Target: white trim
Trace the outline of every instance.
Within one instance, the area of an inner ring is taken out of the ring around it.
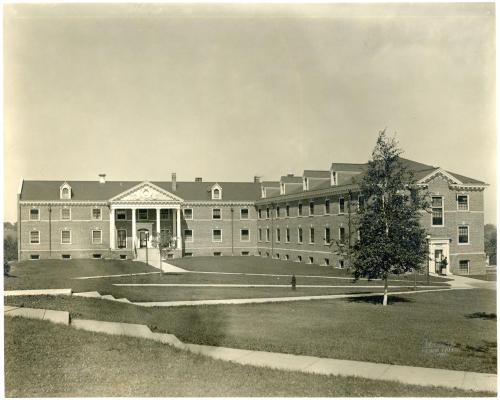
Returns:
[[[469,275],[470,273],[470,260],[458,260],[457,272],[462,273],[465,271],[460,267],[460,263],[463,262],[467,262],[467,273],[465,274]]]
[[[217,243],[221,242],[223,241],[222,234],[222,229],[220,228],[215,228],[217,229],[212,229],[212,242]],[[214,237],[214,231],[220,231],[220,240],[215,240]]]
[[[142,200],[146,203],[150,204],[156,202],[170,203],[171,202],[175,203],[178,202],[183,202],[183,199],[160,187],[148,181],[144,181],[116,195],[108,200],[111,202],[120,202],[121,198],[125,197],[134,192],[138,190],[144,186],[148,186],[157,191],[158,191],[164,195],[171,198],[171,200]],[[131,202],[135,203],[136,201]]]
[[[249,220],[250,218],[250,211],[248,207],[242,207],[244,208],[240,208],[240,220]],[[242,211],[245,210],[247,211],[247,217],[245,218],[242,217]]]
[[[91,229],[91,242],[94,246],[95,245],[103,244],[103,240],[102,229]],[[100,232],[100,242],[96,243],[95,241],[94,243],[94,232]]]
[[[138,208],[139,209],[132,211],[137,211],[137,221],[149,221],[149,209],[142,208]],[[146,211],[146,218],[141,218],[141,211]]]
[[[116,210],[116,214],[115,221],[129,221],[131,220],[127,219],[127,209],[123,209],[122,208],[118,209],[112,209],[111,212],[115,212]],[[118,218],[119,213],[120,213],[123,212],[125,216],[125,218]],[[136,211],[134,210],[136,209],[132,209],[132,212]]]
[[[65,181],[60,187],[60,194],[59,198],[62,200],[71,200],[72,196],[72,189],[70,185]],[[69,197],[65,197],[63,196],[63,192],[66,188],[68,191]]]
[[[453,256],[457,256],[474,255],[485,255],[485,252],[463,252],[459,253],[451,253],[448,255]]]
[[[467,194],[463,194],[457,193],[456,196],[456,211],[463,212],[468,212],[470,207],[469,199],[469,195]],[[460,209],[459,207],[460,203],[459,203],[458,199],[461,195],[461,197],[466,197],[467,199],[467,209]]]
[[[453,184],[457,184],[462,185],[464,184],[454,176],[449,173],[441,168],[438,168],[433,171],[424,177],[420,179],[417,183],[422,184],[422,183],[426,183],[435,175],[441,174],[442,175],[449,179]]]
[[[66,229],[61,229],[60,238],[60,244],[69,245],[73,244],[72,243],[72,234],[71,229],[68,229],[64,228]],[[69,232],[70,236],[69,237],[69,241],[68,243],[64,243],[63,240],[63,232]]]
[[[183,228],[184,238],[185,243],[190,243],[194,242],[194,234],[193,229],[187,228],[185,228],[184,230]],[[191,231],[191,238],[189,241],[187,238],[186,231]]]
[[[63,206],[60,210],[60,220],[63,221],[71,221],[72,219],[72,212],[71,207],[65,206]],[[69,218],[63,218],[63,210],[68,210],[69,212]]]
[[[215,246],[209,247],[211,246],[203,247],[193,247],[189,246],[191,247],[186,247],[186,250],[192,251],[195,250],[212,250],[229,249],[233,249],[231,248],[238,249],[243,249],[251,251],[251,250],[255,250],[255,248],[250,246],[232,246],[234,247],[228,246],[230,247],[222,246]]]
[[[250,228],[240,228],[240,241],[243,242],[249,242],[251,241],[251,237]],[[242,234],[243,229],[248,231],[248,239],[243,239]]]
[[[218,183],[215,183],[211,188],[211,199],[214,200],[222,200],[223,197],[222,188]],[[218,190],[219,194],[218,198],[217,196],[216,198],[214,194],[215,190]]]

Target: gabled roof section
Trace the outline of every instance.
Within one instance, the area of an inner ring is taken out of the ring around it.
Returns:
[[[342,172],[361,172],[366,170],[367,168],[367,164],[349,163],[332,163],[330,169],[331,171]]]
[[[283,183],[287,184],[289,183],[298,184],[302,184],[303,180],[303,178],[302,177],[294,176],[290,176],[286,175],[288,176],[282,176],[280,180],[282,184]]]
[[[261,183],[262,187],[269,188],[278,188],[279,190],[280,182],[274,181],[273,181],[265,181]]]
[[[310,170],[304,170],[303,175],[303,176],[308,178],[325,179],[330,179],[330,171]]]
[[[451,183],[454,184],[462,184],[462,182],[452,175],[450,174],[446,171],[440,168],[436,168],[438,169],[433,170],[418,181],[418,183],[426,183],[433,179],[433,178],[437,176],[441,176],[443,177]]]
[[[183,199],[160,187],[148,181],[144,181],[121,193],[115,196],[110,199],[111,202],[120,202],[137,201],[148,202],[155,201],[178,202],[182,202]]]

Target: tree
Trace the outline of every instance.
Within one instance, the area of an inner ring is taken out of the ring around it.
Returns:
[[[4,259],[9,260],[17,260],[18,256],[17,241],[18,240],[10,236],[6,236],[5,238],[4,236]]]
[[[351,190],[349,190],[347,200],[347,212],[346,217],[347,221],[347,233],[346,233],[338,239],[330,242],[330,248],[334,243],[336,247],[336,253],[341,259],[345,261],[345,268],[350,271],[352,264],[352,260],[354,256],[354,252],[355,234],[357,230],[359,222],[358,215],[354,208],[353,199],[353,194]]]
[[[427,257],[426,232],[420,225],[421,211],[428,208],[426,197],[416,182],[412,174],[401,161],[399,157],[402,152],[398,147],[397,141],[393,138],[387,138],[385,131],[380,132],[366,172],[362,178],[360,186],[361,194],[365,200],[364,206],[360,212],[360,220],[359,224],[360,238],[354,246],[353,271],[354,278],[382,279],[384,283],[384,291],[383,306],[387,305],[388,289],[388,278],[390,274],[399,274],[422,269]]]
[[[489,261],[490,265],[496,265],[497,243],[497,230],[495,224],[486,224],[484,228],[484,242],[485,252],[489,257]]]

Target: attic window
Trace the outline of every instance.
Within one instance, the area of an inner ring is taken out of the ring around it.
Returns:
[[[283,195],[285,194],[285,185],[286,184],[282,183],[280,185],[280,194]]]
[[[65,183],[61,186],[60,191],[60,199],[71,199],[71,187],[66,183]]]
[[[331,186],[336,186],[337,184],[337,173],[335,171],[331,171]]]
[[[212,192],[212,199],[215,200],[220,200],[222,197],[222,192],[221,187],[217,184],[213,186],[211,190]]]
[[[308,178],[304,178],[303,185],[303,190],[309,190],[309,180]]]
[[[261,196],[262,198],[266,198],[266,190],[263,186],[261,190]]]

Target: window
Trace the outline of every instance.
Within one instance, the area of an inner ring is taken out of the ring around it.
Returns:
[[[30,257],[31,260],[39,260],[40,258],[41,257],[37,254],[31,254]]]
[[[314,228],[311,227],[310,230],[310,244],[314,244],[315,240],[314,234],[315,232],[314,233]]]
[[[120,260],[127,260],[127,255],[121,254],[120,256]]]
[[[344,260],[339,260],[338,263],[339,268],[342,268],[340,269],[344,268]]]
[[[262,241],[262,230],[260,227],[258,230],[258,240],[261,241]]]
[[[183,255],[186,257],[192,257],[193,253],[191,252],[187,252]]]
[[[127,215],[126,210],[117,210],[116,213],[116,219],[119,220],[125,220],[127,219]]]
[[[243,256],[249,256],[249,252],[247,251],[242,251],[241,254]]]
[[[289,217],[290,215],[290,206],[288,205],[286,205],[286,217]]]
[[[71,190],[70,186],[66,183],[62,185],[60,189],[60,198],[63,199],[71,199]]]
[[[102,219],[102,215],[101,210],[100,208],[93,208],[92,211],[91,218],[94,220],[100,220]]]
[[[331,200],[327,199],[325,201],[325,214],[330,214],[330,201]]]
[[[298,230],[298,243],[302,243],[303,241],[303,232],[301,227],[299,227]]]
[[[64,259],[71,259],[71,255],[67,254],[62,254],[61,258]]]
[[[290,241],[290,229],[288,228],[286,228],[286,242],[289,243]]]
[[[268,228],[266,228],[266,242],[269,242],[270,240],[270,229]]]
[[[302,204],[300,202],[298,205],[298,215],[300,216],[304,215],[303,214]]]
[[[458,210],[461,211],[467,211],[469,210],[468,201],[468,196],[466,195],[457,195],[457,202]]]
[[[184,229],[184,234],[185,242],[193,242],[193,233],[192,229]]]
[[[339,240],[342,242],[344,242],[346,238],[345,235],[345,229],[344,227],[340,227],[339,230]]]
[[[358,210],[360,211],[364,211],[365,205],[365,201],[363,196],[361,195],[359,195],[358,198]]]
[[[297,256],[297,261],[300,262],[302,261],[302,256],[300,255]]]
[[[469,260],[460,260],[459,263],[459,272],[469,274],[469,270],[470,262]]]
[[[345,211],[345,202],[344,198],[340,197],[342,198],[339,198],[339,214],[343,214]]]
[[[262,219],[262,210],[260,209],[258,209],[258,218],[261,219]]]
[[[127,246],[127,233],[126,229],[118,229],[117,232],[117,247],[120,249],[126,248]]]
[[[240,219],[248,219],[249,217],[249,210],[246,208],[242,208],[240,211]]]
[[[310,216],[314,215],[314,202],[310,202],[309,205],[309,214]]]
[[[62,230],[61,233],[61,244],[71,244],[71,231],[69,230]]]
[[[139,209],[138,212],[138,220],[148,220],[148,210],[146,209]]]
[[[94,254],[93,253],[92,258],[97,259],[102,259],[102,254]]]
[[[276,218],[280,218],[280,208],[281,207],[277,206],[276,211]]]
[[[188,220],[192,220],[193,218],[193,210],[191,209],[184,209],[183,211],[184,215],[184,219]]]
[[[329,245],[331,241],[330,227],[329,229],[329,227],[325,227],[325,244]]]
[[[62,208],[61,211],[61,220],[70,220],[71,218],[71,209],[69,208]]]
[[[269,219],[270,217],[270,209],[268,208],[266,208],[266,219]]]
[[[221,219],[221,210],[219,209],[213,209],[212,218],[215,219]]]
[[[213,256],[221,256],[222,255],[221,252],[215,252],[214,251]]]
[[[337,173],[334,171],[332,171],[331,174],[331,186],[333,186],[337,185]]]
[[[39,220],[40,218],[40,214],[39,209],[30,209],[30,220]]]
[[[287,260],[289,260],[289,256],[287,253],[285,256],[285,260],[289,261]]]
[[[280,234],[280,230],[278,227],[276,230],[276,242],[280,242],[281,238]]]
[[[461,244],[468,244],[469,242],[469,227],[467,226],[459,226],[458,229],[458,243]]]
[[[163,228],[162,230],[161,228],[160,235],[161,241],[165,244],[166,244],[168,240],[175,239],[171,236],[171,232],[170,229]]]
[[[433,196],[432,199],[431,203],[432,207],[432,226],[443,226],[443,198],[440,196]]]
[[[167,209],[160,209],[160,220],[165,220],[169,219],[169,210]],[[184,212],[185,219],[187,219],[185,209]]]
[[[240,230],[240,240],[243,241],[249,241],[250,239],[250,234],[249,229],[248,229],[245,228]]]
[[[215,199],[220,199],[220,190],[216,188],[213,190],[213,194],[212,198]]]
[[[309,257],[309,264],[313,264],[314,262],[314,258],[313,257]]]
[[[100,230],[92,230],[92,244],[102,244],[102,231]]]
[[[280,255],[278,252],[275,257],[275,258],[279,260],[280,259]]]
[[[222,240],[222,236],[221,229],[214,229],[213,232],[212,237],[212,241],[215,242],[221,242]]]
[[[324,260],[324,264],[325,266],[329,266],[330,265],[330,261],[329,258],[325,258]]]
[[[34,230],[30,232],[30,244],[39,244],[40,242],[40,232],[36,230]]]

